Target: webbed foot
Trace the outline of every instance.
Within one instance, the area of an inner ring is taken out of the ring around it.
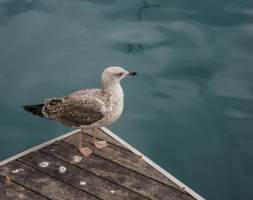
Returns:
[[[101,149],[107,147],[107,142],[105,141],[95,141],[94,144],[97,149]]]
[[[89,147],[83,148],[80,147],[79,149],[80,153],[87,157],[89,157],[93,152]]]

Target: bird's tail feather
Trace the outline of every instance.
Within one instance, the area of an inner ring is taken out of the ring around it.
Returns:
[[[45,105],[43,104],[39,104],[35,105],[27,105],[23,106],[24,110],[25,110],[32,113],[33,114],[41,117],[45,117],[44,116],[42,112],[42,107]]]

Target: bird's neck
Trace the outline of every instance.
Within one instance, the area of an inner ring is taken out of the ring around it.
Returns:
[[[123,91],[121,86],[119,82],[115,82],[115,83],[104,86],[103,85],[103,89],[102,90],[106,92],[110,92],[114,95],[118,96],[118,97],[123,99]]]

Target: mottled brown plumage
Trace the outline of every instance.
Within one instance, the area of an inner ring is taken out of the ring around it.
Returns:
[[[103,98],[101,94],[101,90],[97,89],[98,90],[82,90],[61,98],[55,98],[45,101],[45,105],[42,109],[43,114],[46,118],[56,120],[68,126],[75,127],[88,126],[100,120],[105,116],[106,112],[105,103],[101,99]]]

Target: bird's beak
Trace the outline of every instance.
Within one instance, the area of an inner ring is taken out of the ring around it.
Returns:
[[[137,75],[137,72],[131,71],[130,72],[129,70],[128,75],[133,76]]]

